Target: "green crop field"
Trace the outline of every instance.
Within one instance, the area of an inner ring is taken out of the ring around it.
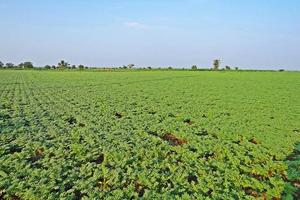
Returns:
[[[0,199],[168,199],[297,199],[300,195],[300,158],[300,72],[251,72],[151,71],[136,71],[102,72],[76,71],[0,70]]]

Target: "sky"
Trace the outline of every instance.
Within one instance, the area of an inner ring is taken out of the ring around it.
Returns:
[[[193,65],[204,68],[211,67],[213,59],[220,59],[222,67],[226,65],[248,69],[275,69],[300,70],[300,0],[294,0],[42,0],[0,0],[0,59],[3,63],[12,62],[16,64],[26,61],[32,61],[35,65],[40,66],[57,64],[62,59],[72,64],[81,64],[100,67],[107,66],[120,66],[132,63],[139,67],[164,67],[171,66],[181,68],[189,68]]]

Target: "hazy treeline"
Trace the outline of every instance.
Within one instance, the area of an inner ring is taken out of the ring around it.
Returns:
[[[4,63],[0,61],[0,69],[27,69],[48,70],[86,70],[90,69],[99,70],[109,71],[118,70],[182,70],[203,71],[225,71],[236,70],[234,71],[241,70],[237,67],[232,67],[227,65],[223,67],[221,67],[221,63],[220,59],[215,59],[214,61],[213,59],[212,67],[199,67],[196,65],[192,65],[191,67],[187,68],[175,68],[170,66],[164,67],[156,67],[154,68],[150,66],[146,67],[137,67],[133,64],[130,64],[117,67],[90,67],[85,65],[79,64],[80,65],[71,64],[63,60],[62,60],[56,65],[46,65],[42,67],[40,66],[35,66],[32,62],[28,61],[17,64],[10,62],[4,64]],[[244,71],[276,71],[274,70],[242,70]],[[277,71],[284,71],[284,69],[280,69]]]

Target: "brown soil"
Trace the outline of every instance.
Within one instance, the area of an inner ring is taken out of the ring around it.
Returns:
[[[261,181],[265,179],[266,178],[262,175],[257,174],[253,173],[252,172],[251,176],[256,179]]]
[[[142,197],[144,194],[145,193],[145,189],[143,185],[138,181],[136,181],[135,184],[135,192],[137,192],[139,197]]]
[[[257,145],[258,143],[257,139],[253,138],[248,141],[254,144]]]
[[[246,188],[244,188],[245,193],[248,195],[250,195],[257,198],[258,196],[259,198],[259,196],[258,192],[254,191],[252,188],[248,187]]]
[[[37,148],[35,152],[36,156],[42,157],[44,153],[44,149],[42,148],[38,148],[38,150]]]
[[[187,142],[186,140],[179,138],[178,138],[175,136],[169,133],[167,134],[165,134],[162,138],[163,140],[168,141],[171,145],[176,146],[186,144]]]
[[[296,188],[300,189],[300,181],[296,180],[294,181],[292,181],[292,183]]]

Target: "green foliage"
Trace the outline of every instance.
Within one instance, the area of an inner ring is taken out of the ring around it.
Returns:
[[[226,71],[227,70],[231,70],[231,67],[229,66],[225,66]]]
[[[26,70],[22,71],[0,70],[0,199],[135,199],[139,198],[150,199],[252,199],[293,198],[297,189],[294,184],[299,178],[299,161],[294,153],[294,145],[300,141],[300,119],[299,115],[300,83],[300,74],[287,72],[225,72],[220,73],[184,71],[149,71],[133,72],[129,70],[120,72],[94,73],[86,71],[60,71],[48,70],[40,71]]]
[[[79,65],[78,68],[82,70],[83,68],[84,70],[84,65]]]
[[[213,70],[219,70],[220,66],[220,60],[219,59],[215,59],[213,62]]]
[[[33,68],[34,67],[32,63],[33,62],[24,62],[23,65],[24,68]]]
[[[5,66],[7,68],[12,68],[16,66],[12,63],[6,63]]]
[[[286,162],[286,163],[288,167],[287,172],[287,176],[285,177],[286,181],[286,183],[284,193],[284,199],[299,199],[300,197],[300,143],[298,144],[297,144],[293,152],[287,157]],[[296,131],[299,131],[297,128]]]
[[[58,64],[58,68],[63,69],[67,68],[71,65],[63,60],[61,60]]]
[[[197,70],[197,66],[195,65],[194,65],[190,68],[193,70]]]
[[[128,64],[128,66],[126,66],[130,69],[131,69],[136,65],[132,64]]]

